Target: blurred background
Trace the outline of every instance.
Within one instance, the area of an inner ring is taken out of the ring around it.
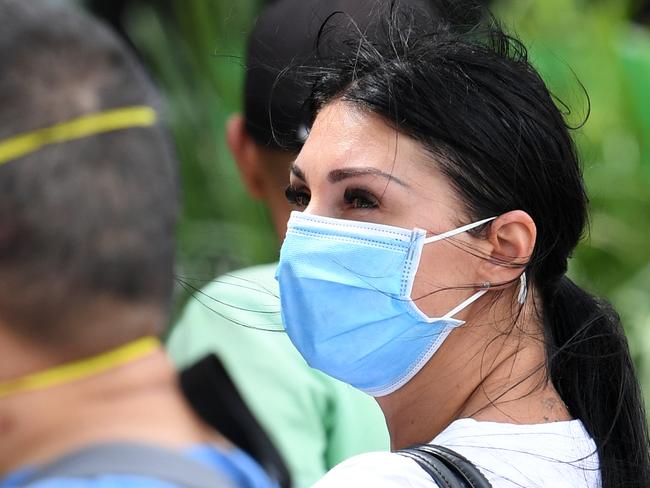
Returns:
[[[622,317],[649,404],[650,390],[650,0],[497,0],[491,5],[499,18],[528,45],[534,62],[559,100],[569,123],[578,128],[573,132],[581,153],[592,205],[590,229],[571,263],[571,276],[582,286],[611,300]],[[178,275],[198,287],[228,270],[277,259],[278,242],[265,209],[246,195],[224,142],[224,127],[227,116],[241,108],[241,89],[245,40],[263,0],[76,0],[80,7],[89,9],[116,26],[136,49],[167,98],[168,117],[182,165],[184,208],[179,230]],[[179,288],[177,310],[187,298],[189,291]]]

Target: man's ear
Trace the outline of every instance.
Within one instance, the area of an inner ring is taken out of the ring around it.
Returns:
[[[482,278],[487,282],[497,285],[501,283],[509,283],[517,279],[521,274],[525,265],[529,262],[534,250],[537,232],[535,223],[527,213],[521,210],[515,210],[503,214],[493,221],[488,229],[487,240],[489,257],[481,267]]]
[[[240,114],[235,114],[228,119],[226,127],[226,141],[232,155],[238,167],[241,176],[248,191],[251,196],[257,199],[266,199],[264,180],[264,175],[259,165],[263,164],[260,157],[260,153],[254,141],[246,131],[244,117]]]

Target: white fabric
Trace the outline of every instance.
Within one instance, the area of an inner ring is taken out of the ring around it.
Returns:
[[[463,419],[454,422],[431,442],[454,450],[472,461],[489,480],[494,488],[601,488],[595,444],[578,420],[543,424],[521,425],[477,421],[470,419]],[[398,454],[378,452],[358,455],[339,464],[317,483],[313,488],[356,488],[360,487],[389,488],[405,487],[412,488],[433,488],[437,486],[425,471],[413,461]]]

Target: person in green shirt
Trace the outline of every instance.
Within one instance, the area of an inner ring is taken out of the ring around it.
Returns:
[[[285,333],[260,330],[248,327],[279,328],[279,313],[263,314],[261,310],[278,310],[274,263],[240,270],[218,279],[206,287],[189,302],[168,343],[168,350],[173,360],[183,367],[208,353],[215,352],[223,362],[243,397],[284,458],[296,487],[310,486],[336,464],[356,454],[376,450],[388,450],[389,442],[384,419],[374,400],[353,388],[309,367],[293,346]]]
[[[205,354],[214,353],[219,356],[246,401],[285,459],[296,487],[310,486],[338,463],[358,453],[389,449],[389,437],[383,416],[374,399],[308,366],[282,330],[277,283],[274,278],[276,263],[239,270],[218,278],[192,297],[170,335],[167,346],[171,356],[180,367],[186,366]],[[288,180],[289,165],[295,158],[306,136],[303,104],[310,88],[300,79],[300,69],[291,69],[310,60],[320,26],[333,11],[344,10],[351,15],[342,17],[341,22],[363,21],[374,3],[367,1],[282,0],[273,3],[260,14],[247,44],[244,113],[232,116],[227,127],[227,141],[249,193],[267,204],[278,235],[283,236],[291,208],[284,195]]]

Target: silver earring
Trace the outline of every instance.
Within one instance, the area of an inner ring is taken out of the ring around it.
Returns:
[[[491,287],[491,283],[488,281],[486,281],[482,283],[481,288],[486,290],[490,288]]]
[[[518,297],[517,299],[519,304],[523,305],[525,302],[527,295],[527,281],[526,272],[524,271],[520,276],[520,280]]]

